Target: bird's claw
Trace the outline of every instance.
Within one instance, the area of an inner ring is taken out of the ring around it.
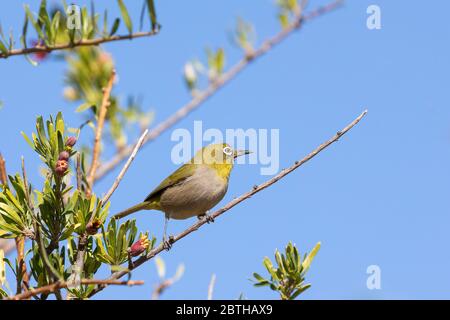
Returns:
[[[207,220],[205,221],[209,224],[210,223],[214,223],[215,220],[214,219],[210,214],[206,213],[203,214],[198,216],[198,219],[202,219]]]
[[[174,243],[174,239],[173,235],[170,235],[168,239],[166,238],[163,239],[163,248],[168,251],[172,248],[172,244]]]

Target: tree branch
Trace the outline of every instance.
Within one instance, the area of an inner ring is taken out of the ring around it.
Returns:
[[[260,185],[255,185],[252,190],[234,199],[220,209],[211,214],[211,218],[215,219],[235,206],[244,201],[250,198],[257,193],[271,186],[313,158],[332,144],[338,141],[340,137],[341,137],[361,121],[362,118],[367,114],[367,110],[366,110],[343,129],[339,131],[331,138],[319,146],[305,157],[299,161],[296,161],[291,167],[284,169],[278,174]],[[142,256],[132,263],[130,270],[114,272],[107,280],[115,280],[122,277],[162,252],[165,248],[164,244],[160,244],[159,246],[149,252],[146,256]],[[172,244],[182,239],[198,229],[207,223],[207,219],[202,219],[171,239]],[[89,297],[94,295],[105,288],[107,285],[101,285],[93,290]]]
[[[6,163],[1,153],[0,154],[0,183],[3,185],[7,185],[8,183],[6,169]],[[14,241],[9,240],[5,239],[0,239],[0,249],[4,251],[5,255],[6,254],[14,249],[15,247]]]
[[[8,185],[8,182],[6,170],[6,162],[3,157],[1,153],[0,154],[0,183],[3,185]]]
[[[41,294],[45,294],[52,293],[58,290],[66,288],[71,285],[67,282],[63,282],[59,281],[45,286],[34,289],[30,289],[30,290],[24,293],[10,297],[9,297],[4,300],[21,300],[28,299],[34,296]],[[129,281],[107,280],[83,279],[80,282],[81,285],[113,285],[128,286],[143,285],[145,281]]]
[[[11,56],[31,54],[32,53],[49,53],[53,51],[56,51],[68,49],[72,49],[76,47],[89,46],[94,46],[110,42],[124,40],[129,40],[137,38],[153,36],[159,33],[159,30],[153,30],[155,31],[143,32],[139,32],[127,35],[117,35],[106,38],[85,39],[77,42],[71,43],[60,44],[52,46],[43,46],[39,45],[34,47],[18,49],[14,49],[6,53],[0,53],[0,58],[6,59]]]
[[[122,169],[118,176],[109,190],[102,200],[101,205],[106,204],[119,185],[124,176],[137,154],[137,153],[142,146],[145,139],[148,133],[148,130],[145,130],[135,145],[134,149],[128,160]],[[72,273],[69,279],[69,283],[77,283],[77,277],[81,278],[82,273],[84,268],[84,259],[88,240],[88,236],[87,232],[84,232],[79,239],[77,250],[77,258],[73,266]],[[93,214],[90,219],[89,223],[92,223],[94,218]]]
[[[116,73],[113,69],[108,82],[106,88],[104,89],[102,101],[99,112],[96,131],[94,144],[92,157],[92,161],[91,165],[87,179],[88,184],[87,189],[87,195],[90,196],[95,179],[95,174],[98,167],[99,158],[101,146],[102,135],[105,121],[108,109],[110,105],[110,96]]]
[[[137,143],[136,143],[132,152],[126,163],[117,177],[114,182],[110,189],[104,197],[103,198],[101,203],[106,204],[109,200],[112,195],[118,187],[120,183],[131,164],[135,158],[137,154],[137,153],[142,146],[148,133],[148,129],[146,129],[139,139]]]
[[[151,142],[195,110],[219,90],[233,79],[253,61],[269,52],[274,47],[295,31],[301,28],[303,23],[334,10],[342,4],[343,0],[337,0],[327,5],[320,7],[309,13],[303,16],[299,15],[292,23],[273,37],[267,40],[255,51],[246,53],[244,58],[220,76],[203,91],[199,92],[192,100],[178,110],[168,118],[156,126],[147,137],[144,144]],[[100,167],[95,178],[97,180],[102,178],[112,170],[131,154],[132,150],[132,146],[127,146],[120,151],[111,159]]]

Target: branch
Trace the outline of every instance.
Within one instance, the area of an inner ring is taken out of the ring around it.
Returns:
[[[87,179],[88,184],[87,189],[87,195],[90,196],[92,189],[95,179],[95,174],[98,167],[98,161],[100,153],[101,143],[103,130],[108,108],[110,105],[110,96],[116,73],[113,69],[108,82],[108,83],[105,89],[104,89],[102,101],[99,112],[96,131],[94,144],[92,157],[92,161],[89,173]]]
[[[8,183],[6,169],[6,162],[3,157],[1,153],[0,154],[0,183],[3,185],[7,185]]]
[[[215,219],[235,206],[244,201],[250,198],[257,193],[271,186],[313,158],[332,144],[338,141],[340,137],[341,137],[361,121],[361,120],[367,113],[367,109],[365,111],[343,129],[339,131],[330,139],[319,146],[305,157],[299,161],[296,161],[291,167],[284,169],[277,175],[259,185],[255,185],[252,190],[234,199],[220,209],[211,214],[211,218]],[[162,252],[165,248],[164,244],[160,244],[159,246],[152,250],[145,256],[139,258],[131,264],[131,268],[129,270],[116,272],[111,275],[108,280],[114,280],[122,277]],[[208,222],[206,219],[202,219],[171,239],[172,244],[182,239],[198,229]],[[107,287],[101,285],[90,293],[90,297]]]
[[[99,110],[92,157],[92,162],[87,179],[86,194],[89,198],[90,197],[95,179],[95,174],[97,169],[100,152],[102,136],[105,120],[110,102],[110,96],[116,73],[114,69],[112,71],[106,87],[103,92],[102,102]],[[76,277],[80,277],[84,269],[84,263],[86,248],[88,241],[88,235],[86,231],[79,237],[77,251],[77,257],[70,277],[72,281],[77,281]],[[80,167],[80,156],[77,159],[77,187],[81,188],[80,176],[81,172]],[[93,221],[94,215],[92,215],[90,221],[91,222]]]
[[[105,43],[116,41],[125,40],[129,40],[137,38],[153,36],[159,33],[159,30],[153,30],[155,31],[143,32],[139,32],[127,35],[118,35],[107,38],[84,39],[77,42],[71,43],[60,44],[52,46],[43,46],[39,45],[34,47],[28,48],[18,49],[14,49],[5,53],[0,53],[0,58],[6,59],[10,56],[23,55],[34,53],[49,53],[53,51],[56,51],[68,49],[72,49],[76,47],[89,46],[96,46]]]
[[[144,144],[151,142],[195,110],[219,90],[233,79],[253,61],[269,52],[275,46],[284,40],[288,36],[301,27],[303,23],[311,20],[326,13],[333,11],[342,4],[342,0],[337,0],[327,5],[319,8],[303,16],[297,16],[294,22],[285,28],[272,38],[265,41],[260,48],[252,52],[247,53],[244,58],[220,76],[203,91],[199,92],[192,100],[178,110],[168,118],[157,125],[147,137]],[[97,180],[102,178],[112,170],[131,154],[132,150],[132,146],[126,146],[111,159],[100,167],[95,178]]]
[[[41,294],[45,294],[52,293],[58,290],[66,288],[71,285],[67,282],[59,282],[61,281],[34,289],[30,289],[30,290],[24,293],[10,297],[6,298],[6,300],[21,300],[28,299],[34,296]],[[81,285],[113,285],[128,286],[143,285],[145,281],[129,281],[107,280],[83,279],[80,282]]]
[[[140,148],[141,148],[148,133],[148,130],[145,130],[135,145],[134,149],[128,160],[122,169],[118,176],[109,190],[105,196],[101,201],[102,205],[106,204],[119,185],[125,174],[129,168],[131,164],[135,158]],[[77,258],[73,266],[72,273],[69,278],[71,283],[77,282],[77,277],[81,277],[84,267],[84,260],[88,238],[87,232],[84,232],[79,239],[77,251]],[[94,218],[94,213],[90,219],[89,223],[92,223]]]
[[[3,186],[8,184],[7,178],[6,167],[6,163],[1,153],[0,154],[0,182]],[[13,241],[5,239],[0,239],[0,249],[4,251],[5,255],[6,254],[11,251],[15,248],[15,245]]]
[[[105,204],[107,203],[112,195],[118,187],[125,174],[129,168],[131,164],[135,158],[137,154],[137,153],[142,146],[147,136],[149,130],[147,129],[146,129],[139,139],[137,143],[136,143],[132,152],[128,160],[117,177],[110,189],[107,193],[102,200],[102,203]]]

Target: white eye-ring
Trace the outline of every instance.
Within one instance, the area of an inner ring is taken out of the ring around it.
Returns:
[[[229,156],[231,156],[233,153],[232,147],[231,149],[228,145],[227,148],[226,146],[223,150],[223,153]]]

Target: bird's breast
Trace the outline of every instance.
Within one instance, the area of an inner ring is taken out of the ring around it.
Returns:
[[[218,175],[212,168],[200,166],[196,169],[193,175],[178,184],[166,189],[161,195],[160,203],[163,210],[166,213],[173,219],[184,219],[203,214],[212,208],[223,199],[228,187],[228,179],[224,179]]]

